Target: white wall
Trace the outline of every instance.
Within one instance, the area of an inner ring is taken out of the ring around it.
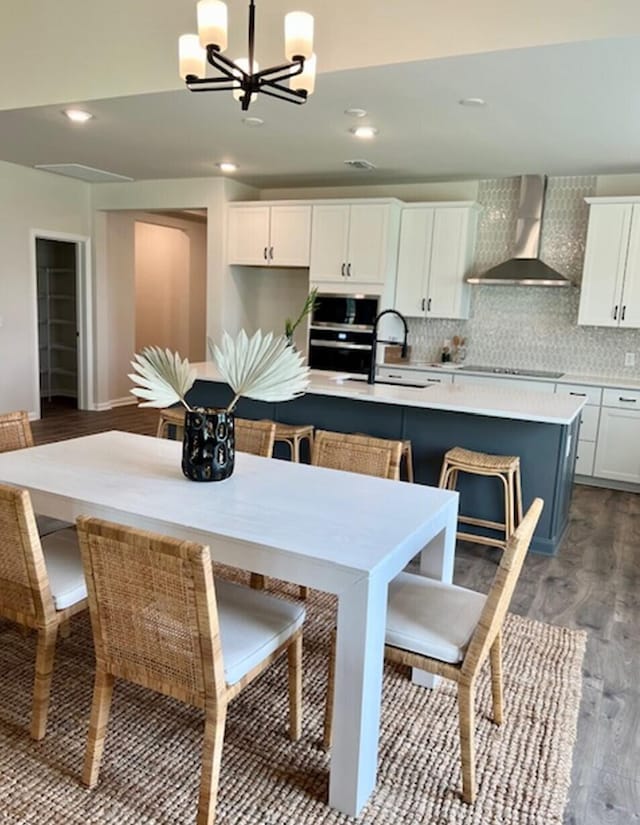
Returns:
[[[369,185],[364,184],[336,187],[277,188],[261,190],[259,196],[261,200],[344,198],[394,197],[406,202],[466,200],[476,200],[479,181],[448,181],[432,183],[416,183]]]
[[[206,241],[206,224],[184,221],[184,228],[151,222],[162,217],[154,215],[149,221],[135,220],[135,295],[136,309],[135,332],[135,350],[139,351],[146,346],[159,346],[170,349],[195,362],[205,360]]]
[[[0,162],[0,341],[0,412],[23,409],[33,413],[39,408],[37,373],[38,369],[35,272],[35,244],[31,235],[33,230],[89,236],[89,186],[81,182],[11,164]]]

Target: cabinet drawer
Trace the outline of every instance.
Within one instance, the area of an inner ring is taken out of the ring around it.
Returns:
[[[579,440],[578,444],[575,469],[575,474],[586,476],[593,476],[593,471],[596,442]]]
[[[454,383],[462,385],[475,384],[488,387],[494,386],[508,391],[515,388],[528,392],[555,393],[555,384],[550,382],[540,381],[533,381],[519,378],[490,376],[484,375],[461,374],[457,373],[454,379]]]
[[[565,384],[557,383],[556,390],[556,394],[566,394],[574,396],[586,397],[586,403],[589,405],[601,405],[602,388],[588,385],[572,384]]]
[[[603,397],[602,404],[606,407],[614,407],[624,409],[640,409],[640,391],[636,390],[614,389],[605,389],[603,391]]]
[[[376,374],[380,380],[393,380],[402,381],[408,383],[424,383],[451,384],[453,381],[453,375],[449,373],[440,372],[425,370],[415,370],[379,368]]]
[[[581,441],[595,442],[597,435],[598,423],[600,412],[600,408],[596,406],[590,406],[586,405],[581,412],[581,421],[579,433],[579,437]]]

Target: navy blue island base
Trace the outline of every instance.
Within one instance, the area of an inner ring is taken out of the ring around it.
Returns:
[[[269,419],[286,424],[311,424],[318,428],[347,433],[362,433],[382,438],[409,439],[412,445],[415,482],[437,486],[444,453],[454,446],[495,454],[519,456],[521,461],[523,503],[525,510],[535,497],[543,498],[545,506],[531,545],[531,551],[548,555],[557,554],[567,526],[575,466],[579,415],[569,424],[547,423],[368,401],[314,393],[283,403],[270,403],[241,399],[236,409],[237,416],[252,419]],[[459,478],[460,512],[470,516],[498,521],[504,521],[503,487],[497,479],[461,474]],[[211,407],[226,407],[233,396],[227,383],[198,379],[187,397],[188,404]],[[354,489],[354,509],[357,509],[357,489]],[[279,457],[289,457],[283,449]]]

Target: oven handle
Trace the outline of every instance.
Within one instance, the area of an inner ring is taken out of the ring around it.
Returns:
[[[336,341],[328,341],[316,339],[310,339],[310,346],[341,349],[362,350],[372,351],[371,345],[363,344],[348,343]]]
[[[317,329],[341,331],[360,331],[373,332],[373,325],[357,324],[339,324],[327,322],[316,321],[312,321],[310,325],[310,329]]]

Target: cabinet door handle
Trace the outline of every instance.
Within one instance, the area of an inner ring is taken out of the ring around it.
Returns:
[[[637,399],[633,398],[626,398],[621,396],[617,399],[621,402],[628,403],[636,403]]]
[[[273,251],[274,247],[272,245],[269,249],[269,256],[270,260],[273,260],[274,254],[273,256]]]
[[[429,297],[427,304],[427,312],[430,312],[431,310],[432,299],[430,298]]]
[[[268,247],[265,246],[264,249],[263,256],[266,261],[268,258]]]
[[[351,262],[347,263],[347,277],[351,277]]]
[[[587,395],[586,393],[580,392],[576,392],[570,391],[569,394],[573,396],[586,397]]]
[[[623,321],[625,320],[626,306],[627,305],[623,305],[622,310],[621,316],[621,320]]]
[[[441,383],[442,381],[442,379],[434,378],[427,378],[427,382],[430,383]]]
[[[424,297],[421,302],[421,309],[424,313],[426,306],[426,300]]]
[[[402,379],[403,377],[402,375],[389,373],[388,376],[389,378],[398,379]]]
[[[344,261],[341,265],[341,274],[343,278],[346,277],[345,269],[346,265]]]
[[[617,304],[614,309],[613,318],[613,320],[617,320],[618,306]]]

